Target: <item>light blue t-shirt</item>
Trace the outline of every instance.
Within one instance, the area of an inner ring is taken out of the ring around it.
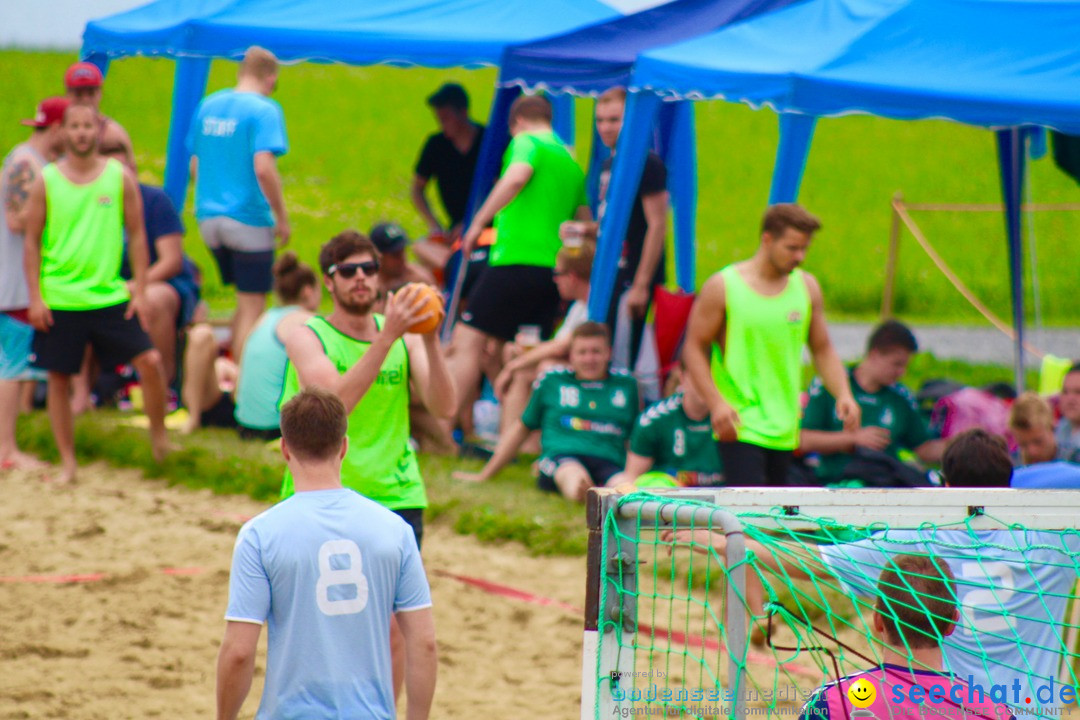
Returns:
[[[250,226],[268,227],[274,224],[270,206],[257,181],[254,170],[254,154],[267,150],[277,156],[285,154],[288,149],[283,112],[277,102],[260,94],[227,89],[212,94],[203,100],[196,111],[186,142],[188,151],[198,157],[195,212],[200,221],[223,215]]]
[[[244,524],[235,543],[226,621],[268,623],[268,653],[266,681],[256,720],[303,717],[310,719],[359,717],[390,720],[395,717],[389,642],[390,619],[393,612],[418,610],[431,606],[430,591],[412,530],[400,516],[347,488],[297,493]]]
[[[241,426],[262,430],[271,430],[278,427],[280,422],[280,413],[278,406],[284,384],[288,359],[285,348],[276,333],[279,323],[289,314],[298,310],[296,305],[267,309],[245,341],[235,401],[235,418]]]
[[[1080,535],[1071,531],[1003,530],[981,531],[931,530],[890,530],[857,542],[818,546],[822,557],[850,593],[866,597],[874,596],[877,582],[888,557],[900,554],[931,554],[947,562],[956,579],[955,589],[961,616],[957,629],[942,642],[946,670],[966,682],[969,675],[986,689],[995,684],[1008,686],[1007,705],[1033,708],[1024,702],[1027,697],[1035,698],[1036,689],[1055,681],[1054,702],[1040,704],[1058,706],[1057,681],[1062,652],[1066,605],[1077,579],[1076,557],[1080,550]],[[1021,687],[1018,703],[1014,698],[1013,681],[1019,680]]]

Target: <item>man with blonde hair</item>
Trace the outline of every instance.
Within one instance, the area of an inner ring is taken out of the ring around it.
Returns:
[[[236,309],[232,324],[232,353],[239,358],[246,338],[263,311],[273,282],[271,269],[274,258],[275,236],[283,247],[292,235],[275,158],[285,154],[288,148],[282,109],[270,96],[276,88],[278,69],[277,57],[263,48],[251,47],[239,66],[237,86],[208,95],[198,107],[187,138],[196,193],[195,211],[201,234],[218,265],[223,284],[236,286]]]
[[[763,216],[759,248],[752,258],[727,266],[706,280],[689,316],[683,358],[689,378],[708,405],[728,485],[783,485],[798,441],[803,348],[807,346],[824,387],[835,399],[835,414],[847,432],[860,427],[861,411],[853,396],[846,371],[827,334],[822,289],[813,275],[799,269],[821,222],[800,205],[785,203],[771,206]]]
[[[1019,447],[1019,465],[1032,465],[1057,461],[1080,463],[1080,450],[1059,445],[1055,436],[1053,411],[1046,401],[1033,392],[1025,392],[1015,401],[1011,409],[1009,419],[1009,427]]]

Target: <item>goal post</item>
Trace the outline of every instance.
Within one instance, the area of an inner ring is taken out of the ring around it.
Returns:
[[[587,502],[589,533],[585,631],[583,644],[582,703],[582,720],[618,714],[630,693],[634,691],[634,678],[656,678],[659,668],[637,669],[635,637],[642,629],[638,621],[638,539],[641,528],[647,527],[653,532],[674,525],[715,529],[729,537],[725,560],[733,568],[727,588],[726,615],[724,625],[729,645],[744,651],[747,641],[747,622],[741,599],[745,594],[744,545],[741,525],[735,516],[719,508],[696,502],[675,503],[646,495],[628,497],[613,490],[591,490]],[[729,714],[741,714],[742,705],[740,687],[742,669],[737,659],[739,652],[729,654],[728,674],[731,699],[729,703]]]
[[[587,503],[589,542],[582,676],[582,719],[646,716],[701,717],[758,715],[796,719],[797,711],[819,685],[881,660],[881,646],[872,633],[873,600],[856,597],[850,578],[814,580],[807,588],[770,568],[760,552],[798,562],[824,547],[853,548],[872,536],[891,553],[915,552],[930,546],[904,538],[922,531],[943,542],[942,558],[958,569],[956,599],[962,619],[957,630],[978,648],[968,653],[992,680],[1003,664],[992,644],[1015,631],[1019,658],[1006,665],[1035,687],[1038,652],[1052,652],[1060,660],[1050,677],[1076,690],[1080,609],[1075,585],[1080,563],[1080,490],[740,488],[660,489],[628,495],[605,489],[591,490]],[[671,528],[709,530],[727,537],[722,554],[699,545],[694,553],[662,536]],[[1077,706],[1030,708],[1009,696],[1008,704],[1032,715],[1077,714]],[[1010,617],[1009,603],[1024,594],[1046,612]],[[990,556],[1002,552],[1001,537],[1019,539],[1012,568]],[[764,592],[765,610],[750,608],[748,581]],[[865,566],[862,585],[872,592],[882,567]],[[1058,585],[1028,583],[1024,573],[1053,574]],[[770,628],[767,642],[750,643],[749,629]],[[1050,635],[1024,636],[1041,617]],[[986,555],[987,561],[965,562],[963,554]],[[945,654],[961,652],[951,639]],[[819,560],[815,567],[825,576],[826,564]]]

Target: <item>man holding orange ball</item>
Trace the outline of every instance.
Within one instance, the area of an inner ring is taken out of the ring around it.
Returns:
[[[348,447],[341,474],[344,485],[398,513],[412,526],[419,545],[423,533],[422,513],[428,501],[410,437],[409,406],[412,391],[433,415],[449,419],[456,409],[456,392],[435,332],[442,314],[441,299],[429,286],[417,284],[407,285],[387,298],[385,315],[373,312],[379,293],[380,254],[368,238],[353,230],[345,230],[322,247],[319,258],[324,284],[333,301],[333,311],[325,317],[315,316],[291,334],[285,343],[289,361],[281,401],[282,405],[302,388],[318,386],[336,393],[349,412]],[[292,479],[287,475],[282,489],[283,498],[293,493]]]
[[[324,284],[334,303],[329,316],[316,316],[290,334],[285,343],[289,362],[279,407],[304,388],[319,387],[337,394],[348,412],[347,447],[341,470],[341,484],[392,510],[410,524],[419,548],[423,533],[423,510],[427,505],[426,492],[410,437],[409,407],[412,391],[433,416],[451,418],[457,407],[456,390],[435,331],[443,316],[441,297],[430,286],[410,284],[387,297],[385,315],[373,311],[379,296],[380,254],[372,242],[356,230],[345,230],[321,247],[319,258]],[[390,638],[395,698],[405,677],[405,637],[393,621]],[[293,479],[287,470],[282,490],[282,498],[294,494]]]

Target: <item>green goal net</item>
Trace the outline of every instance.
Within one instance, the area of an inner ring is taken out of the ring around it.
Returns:
[[[1076,600],[1080,552],[1080,491],[735,489],[682,490],[624,495],[596,491],[589,499],[590,551],[583,675],[583,718],[628,717],[791,717],[826,712],[831,717],[980,717],[976,698],[1016,717],[1077,715],[1076,689],[1079,669],[1080,604]],[[876,704],[858,708],[845,692],[835,693],[832,705],[818,692],[822,685],[872,670],[879,673]]]

